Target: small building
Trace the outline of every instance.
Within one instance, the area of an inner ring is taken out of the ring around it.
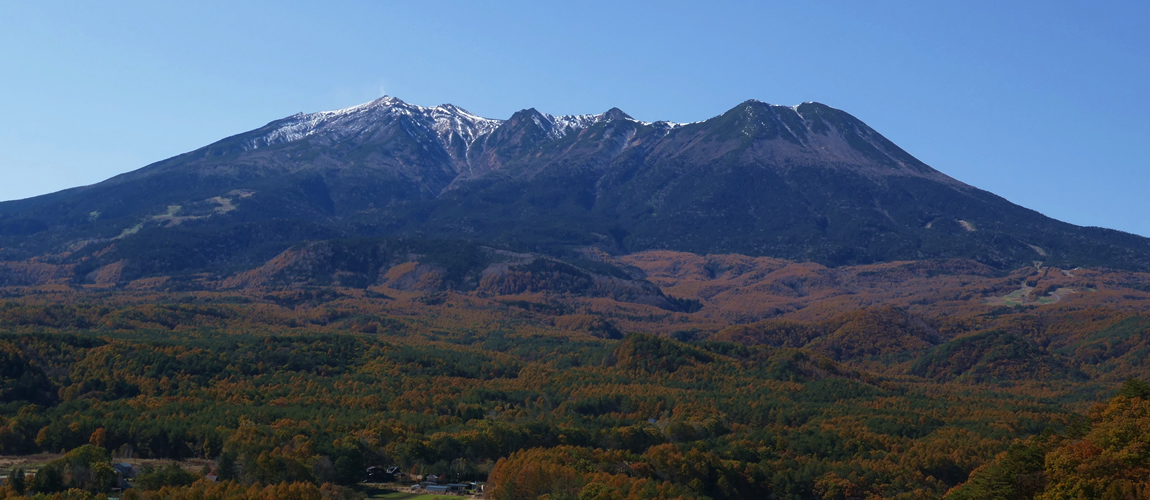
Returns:
[[[132,464],[124,462],[126,463],[117,463],[113,465],[114,470],[125,479],[133,478],[137,476],[137,473]]]
[[[382,467],[376,466],[366,468],[366,478],[370,481],[376,482],[383,481],[389,481],[394,479],[394,473],[389,472]]]
[[[429,493],[448,493],[450,488],[446,485],[429,485],[425,487],[424,486],[423,490]]]

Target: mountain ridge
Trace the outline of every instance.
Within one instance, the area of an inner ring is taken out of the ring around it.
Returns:
[[[1112,230],[1079,227],[1057,221],[956,180],[928,166],[850,114],[816,102],[781,107],[750,99],[711,119],[686,124],[638,121],[616,107],[599,114],[554,116],[529,108],[501,120],[480,117],[452,104],[424,107],[386,97],[342,110],[294,115],[99,183],[29,199],[0,203],[0,260],[18,260],[53,254],[64,260],[127,261],[129,267],[157,261],[174,263],[165,272],[221,272],[258,266],[285,249],[304,241],[357,237],[398,237],[466,240],[522,252],[562,255],[592,246],[616,255],[648,250],[746,254],[841,265],[907,260],[967,258],[1004,270],[1040,261],[1064,267],[1097,266],[1139,270],[1150,269],[1150,240]]]

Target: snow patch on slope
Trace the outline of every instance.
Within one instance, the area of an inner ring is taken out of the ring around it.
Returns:
[[[579,131],[588,128],[601,121],[607,119],[607,113],[575,115],[561,115],[557,116],[544,113],[540,113],[542,121],[539,116],[534,117],[537,126],[548,131],[548,137],[552,139],[558,139],[563,137],[570,133]]]

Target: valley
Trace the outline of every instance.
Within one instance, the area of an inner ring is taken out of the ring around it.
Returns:
[[[48,499],[356,499],[380,495],[380,484],[415,495],[411,485],[467,484],[493,499],[732,499],[1133,498],[1149,489],[1144,430],[1150,408],[1150,240],[1120,231],[1064,224],[947,176],[922,163],[850,114],[815,102],[786,107],[749,100],[712,119],[687,124],[637,121],[616,108],[600,114],[557,116],[526,108],[505,120],[482,118],[452,105],[422,107],[387,97],[347,109],[291,116],[100,183],[0,205],[0,453],[10,461],[0,497]],[[135,479],[114,467],[120,460],[151,466]]]

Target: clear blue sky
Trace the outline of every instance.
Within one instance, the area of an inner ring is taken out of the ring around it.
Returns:
[[[0,200],[22,198],[96,182],[297,112],[347,107],[388,94],[422,106],[450,102],[486,117],[505,118],[527,106],[555,114],[600,112],[614,105],[642,120],[694,121],[714,116],[749,98],[780,104],[819,101],[852,113],[922,160],[949,175],[1056,218],[1077,224],[1104,226],[1150,236],[1150,1],[1086,2],[758,1],[736,2],[438,2],[434,1],[232,2],[9,2],[0,3]]]

